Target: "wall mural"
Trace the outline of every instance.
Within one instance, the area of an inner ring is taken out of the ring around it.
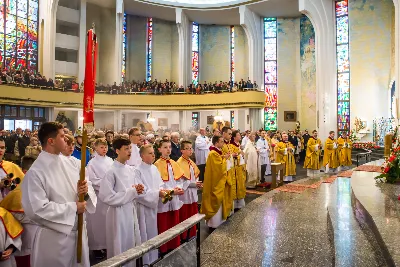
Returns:
[[[60,111],[57,116],[55,121],[60,123],[65,127],[66,127],[73,132],[75,132],[75,128],[74,124],[72,120],[66,116],[64,112]]]
[[[300,57],[301,79],[301,104],[300,121],[302,122],[304,129],[312,130],[316,128],[316,72],[315,49],[315,33],[314,28],[311,22],[307,16],[302,16],[300,19]]]

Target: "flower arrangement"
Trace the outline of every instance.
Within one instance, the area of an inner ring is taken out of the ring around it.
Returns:
[[[352,147],[356,149],[374,149],[381,148],[374,142],[354,142]]]
[[[356,132],[353,130],[351,130],[349,134],[349,138],[353,144],[354,143],[356,143],[354,142],[359,140],[360,139],[356,136]]]
[[[393,183],[400,181],[400,147],[398,146],[392,150],[390,157],[387,158],[381,168],[382,168],[382,172],[383,173],[376,177],[375,178],[378,182]]]

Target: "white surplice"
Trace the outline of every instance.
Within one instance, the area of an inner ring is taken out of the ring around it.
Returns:
[[[137,201],[138,217],[141,240],[142,243],[158,235],[157,220],[157,214],[160,188],[162,187],[163,183],[161,176],[156,166],[142,162],[134,171],[134,175],[136,180],[138,184],[143,184],[145,188],[145,193],[138,196]],[[145,265],[153,262],[158,259],[158,250],[153,250],[143,256],[143,262]]]
[[[137,145],[132,143],[131,146],[132,146],[131,155],[130,159],[126,162],[127,165],[135,167],[139,166],[141,164],[142,160],[140,156],[139,150],[140,150],[138,146]]]
[[[109,206],[107,212],[106,221],[107,257],[110,258],[117,255],[136,246],[141,244],[141,240],[137,215],[136,200],[138,196],[136,189],[131,186],[138,184],[135,180],[133,173],[133,168],[127,164],[123,164],[116,160],[101,181],[100,184],[99,199]],[[136,266],[134,261],[123,266]]]
[[[260,180],[259,176],[260,174],[260,165],[259,163],[257,149],[255,143],[254,143],[249,140],[246,144],[246,145],[243,151],[245,155],[246,168],[247,174],[247,180],[246,187],[253,188],[255,188],[256,184],[258,184]]]
[[[69,157],[47,153],[46,151],[42,151],[25,176],[21,186],[22,190],[22,203],[26,216],[38,225],[32,246],[31,257],[31,267],[56,266],[61,267],[90,266],[88,245],[87,241],[86,224],[83,225],[82,252],[82,260],[80,264],[77,263],[76,252],[78,219],[76,201],[78,200],[77,193],[77,184],[79,180],[79,170],[77,167],[78,163]],[[87,212],[92,213],[95,211],[97,199],[90,182],[88,182],[88,193],[89,197],[86,208]]]
[[[179,198],[183,203],[184,204],[190,204],[197,203],[198,201],[198,194],[197,190],[196,181],[198,181],[195,176],[194,169],[190,164],[190,179],[181,179],[183,180],[183,184],[184,194],[179,196]]]
[[[17,249],[16,253],[21,250],[22,241],[21,240],[21,236],[19,236],[13,239],[8,235],[6,230],[2,221],[0,219],[0,252],[2,252],[6,250],[10,245],[12,245]],[[0,261],[0,267],[16,267],[16,263],[14,255],[15,253],[12,253],[10,258],[8,260],[4,261]]]
[[[246,143],[247,144],[249,140],[248,136],[244,136],[241,143],[241,148],[242,150],[246,147]]]
[[[96,212],[93,214],[87,214],[87,220],[88,242],[90,250],[97,250],[106,249],[106,218],[108,206],[104,203],[98,198],[96,208]],[[101,156],[96,153],[96,156],[91,160],[89,162],[86,168],[88,177],[91,182],[97,196],[98,196],[100,187],[100,182],[105,176],[107,172],[111,167],[113,163],[113,161],[110,157],[106,156]]]
[[[20,251],[17,251],[13,254],[16,256],[23,256],[30,255],[34,239],[35,234],[38,228],[38,225],[36,224],[25,215],[25,213],[21,212],[11,212],[14,217],[22,224],[24,230],[21,236],[22,244]]]
[[[198,135],[195,141],[195,151],[196,165],[202,165],[206,164],[206,161],[209,153],[210,141],[208,138],[209,137]]]
[[[256,146],[259,151],[259,162],[260,166],[263,165],[267,165],[265,173],[261,175],[267,176],[271,174],[271,170],[270,153],[270,148],[267,140],[260,138],[259,139],[256,144]],[[267,182],[271,182],[271,179],[269,179],[269,181],[266,179]],[[263,177],[260,177],[261,181]]]
[[[171,201],[169,201],[165,204],[162,203],[162,199],[161,198],[159,199],[158,208],[158,213],[162,213],[170,211],[174,211],[178,210],[183,206],[183,202],[180,200],[178,195],[174,195],[171,197],[173,197]],[[176,180],[174,178],[173,170],[171,164],[167,163],[168,169],[169,180],[167,181],[163,181],[161,188],[167,190],[171,190],[175,188],[176,187],[183,189],[183,178]]]

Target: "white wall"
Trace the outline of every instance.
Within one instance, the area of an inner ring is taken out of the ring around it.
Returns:
[[[77,76],[78,74],[78,64],[76,63],[71,62],[59,61],[55,60],[55,73],[58,74],[66,75],[71,76]]]
[[[171,112],[152,112],[152,117],[156,118],[155,122],[152,122],[153,129],[156,130],[159,128],[158,123],[158,119],[161,118],[168,118],[168,127],[162,126],[163,129],[170,128],[171,128],[171,124],[179,124],[179,113],[178,111],[175,111]],[[125,126],[129,128],[137,126],[132,124],[134,119],[138,119],[144,122],[146,122],[147,117],[147,113],[141,112],[143,113],[124,113],[125,115]]]
[[[78,50],[79,48],[79,37],[75,36],[68,35],[59,33],[56,33],[56,47],[68,49],[73,50]]]
[[[95,128],[98,129],[98,128],[110,130],[114,130],[114,113],[113,111],[107,112],[102,111],[100,112],[96,112],[96,110],[94,114],[95,122]]]
[[[56,13],[57,20],[65,21],[68,22],[78,24],[80,19],[79,10],[68,8],[62,6],[58,6],[57,11],[57,15]]]

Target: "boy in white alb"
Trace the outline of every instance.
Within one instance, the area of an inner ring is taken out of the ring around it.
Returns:
[[[160,159],[155,163],[155,165],[160,173],[163,181],[162,189],[166,190],[166,193],[172,195],[172,199],[163,205],[161,198],[159,201],[157,218],[158,228],[159,235],[160,234],[180,223],[179,211],[184,203],[177,197],[183,194],[183,172],[177,163],[169,157],[171,153],[171,145],[170,141],[161,140],[160,143],[159,151],[161,155]],[[164,254],[180,246],[180,237],[178,236],[160,247],[160,252]]]
[[[138,223],[136,205],[135,201],[138,196],[143,193],[144,188],[142,184],[137,184],[134,178],[132,167],[126,164],[127,160],[131,157],[131,142],[126,138],[122,137],[113,141],[113,146],[118,156],[100,183],[99,199],[109,206],[107,211],[106,222],[106,227],[107,257],[110,258],[141,244],[140,232]],[[134,262],[123,266],[135,266]]]
[[[137,205],[139,226],[142,243],[158,235],[157,222],[157,215],[159,199],[164,196],[164,190],[162,189],[163,183],[158,169],[153,164],[155,157],[153,146],[150,144],[140,147],[140,154],[143,162],[134,170],[134,176],[137,182],[144,185],[144,193],[137,198]],[[158,250],[154,250],[147,253],[143,256],[143,261],[144,265],[148,265],[158,259]]]
[[[184,175],[184,180],[183,184],[184,194],[178,197],[184,203],[180,211],[180,222],[185,220],[198,213],[198,194],[197,189],[202,187],[202,182],[198,181],[200,171],[194,162],[189,158],[193,155],[192,143],[189,141],[182,141],[180,149],[181,149],[182,155],[177,162],[183,171]],[[188,232],[184,232],[180,237],[184,240],[188,240],[196,235],[196,226],[193,226]]]
[[[94,251],[94,256],[98,259],[104,258],[106,256],[105,252],[106,246],[106,217],[108,206],[99,199],[98,200],[95,213],[87,215],[87,223],[88,239],[89,249]],[[108,145],[106,139],[99,138],[95,140],[94,144],[96,153],[94,158],[90,160],[86,168],[88,177],[91,182],[97,196],[99,195],[100,185],[101,181],[113,164],[113,160],[110,157],[106,156],[108,149]]]

